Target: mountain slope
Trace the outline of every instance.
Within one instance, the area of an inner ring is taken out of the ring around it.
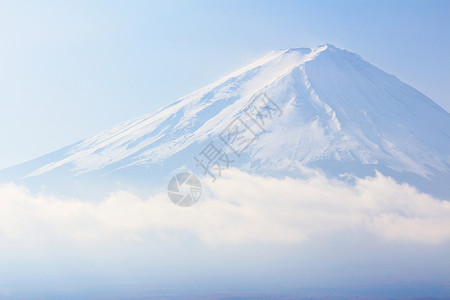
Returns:
[[[90,138],[56,152],[48,156],[3,172],[3,178],[36,183],[63,178],[69,182],[73,179],[102,177],[106,182],[112,176],[131,183],[144,173],[153,173],[149,178],[165,178],[178,169],[190,169],[211,177],[220,175],[202,167],[202,150],[211,148],[225,150],[227,160],[223,159],[221,164],[274,175],[287,173],[295,176],[302,165],[319,168],[332,176],[352,172],[359,176],[370,175],[376,169],[388,174],[401,181],[407,181],[426,191],[441,189],[445,195],[450,195],[450,191],[441,184],[448,178],[450,163],[450,115],[423,94],[365,61],[357,55],[327,44],[313,49],[302,48],[274,51],[246,67],[169,105],[155,113],[146,115],[121,124]],[[243,135],[242,149],[231,148],[226,139],[239,132],[239,128],[248,130]]]

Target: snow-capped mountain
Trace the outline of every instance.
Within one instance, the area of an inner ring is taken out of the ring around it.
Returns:
[[[450,188],[446,184],[450,178],[450,114],[418,91],[367,62],[357,55],[328,44],[311,49],[301,48],[273,51],[262,58],[218,81],[178,100],[158,111],[118,125],[97,135],[25,164],[2,171],[3,180],[14,180],[36,185],[48,185],[48,179],[79,184],[99,178],[104,182],[132,185],[146,180],[162,182],[176,170],[189,169],[212,178],[219,176],[222,169],[232,166],[266,174],[288,174],[294,176],[301,166],[319,168],[331,176],[347,173],[352,173],[358,176],[370,175],[376,170],[417,186],[421,190],[450,197]]]

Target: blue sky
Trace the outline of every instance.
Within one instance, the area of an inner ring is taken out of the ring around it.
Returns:
[[[155,110],[194,90],[212,82],[272,50],[293,47],[313,47],[327,42],[357,53],[373,64],[394,75],[427,95],[448,111],[450,110],[450,33],[450,1],[444,1],[180,1],[34,1],[0,1],[0,141],[0,168],[4,168],[39,156],[97,133],[118,123]]]

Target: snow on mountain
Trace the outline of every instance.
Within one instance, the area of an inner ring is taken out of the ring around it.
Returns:
[[[275,51],[218,81],[176,101],[155,113],[149,114],[118,125],[93,137],[17,168],[13,168],[16,178],[30,179],[54,172],[71,177],[86,174],[102,174],[119,173],[126,177],[126,171],[141,167],[149,172],[172,173],[175,166],[194,163],[193,158],[213,141],[223,142],[224,133],[230,134],[230,128],[239,122],[251,131],[254,137],[246,146],[239,157],[235,155],[234,160],[240,168],[273,172],[288,170],[295,173],[296,167],[304,165],[320,168],[336,175],[361,169],[392,170],[392,174],[413,174],[411,178],[420,178],[426,181],[450,173],[450,114],[413,88],[370,64],[355,54],[327,44],[312,49],[300,48]],[[267,104],[258,108],[267,110],[262,113],[254,107],[258,102]]]

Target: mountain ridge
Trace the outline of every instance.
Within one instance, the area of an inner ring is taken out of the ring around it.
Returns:
[[[255,141],[242,153],[245,159],[239,159],[235,166],[249,170],[268,170],[268,174],[275,174],[280,170],[295,169],[295,165],[315,166],[334,176],[348,171],[346,166],[327,168],[326,164],[333,165],[349,162],[360,164],[360,169],[392,169],[392,174],[403,173],[433,181],[438,176],[448,175],[450,168],[450,115],[445,110],[418,91],[367,62],[358,55],[325,43],[315,48],[294,48],[273,51],[252,63],[211,84],[175,101],[154,113],[147,114],[115,126],[97,135],[57,151],[53,158],[33,160],[33,166],[12,179],[24,181],[57,171],[67,177],[78,177],[84,174],[124,172],[131,168],[142,167],[150,172],[160,172],[164,178],[171,174],[176,160],[181,168],[202,170],[193,162],[196,154],[224,132],[233,120],[239,118],[256,126],[257,122],[244,111],[262,95],[282,112],[280,119],[267,118],[267,128],[255,135]],[[412,182],[395,174],[396,180]],[[171,164],[171,170],[163,168]]]

